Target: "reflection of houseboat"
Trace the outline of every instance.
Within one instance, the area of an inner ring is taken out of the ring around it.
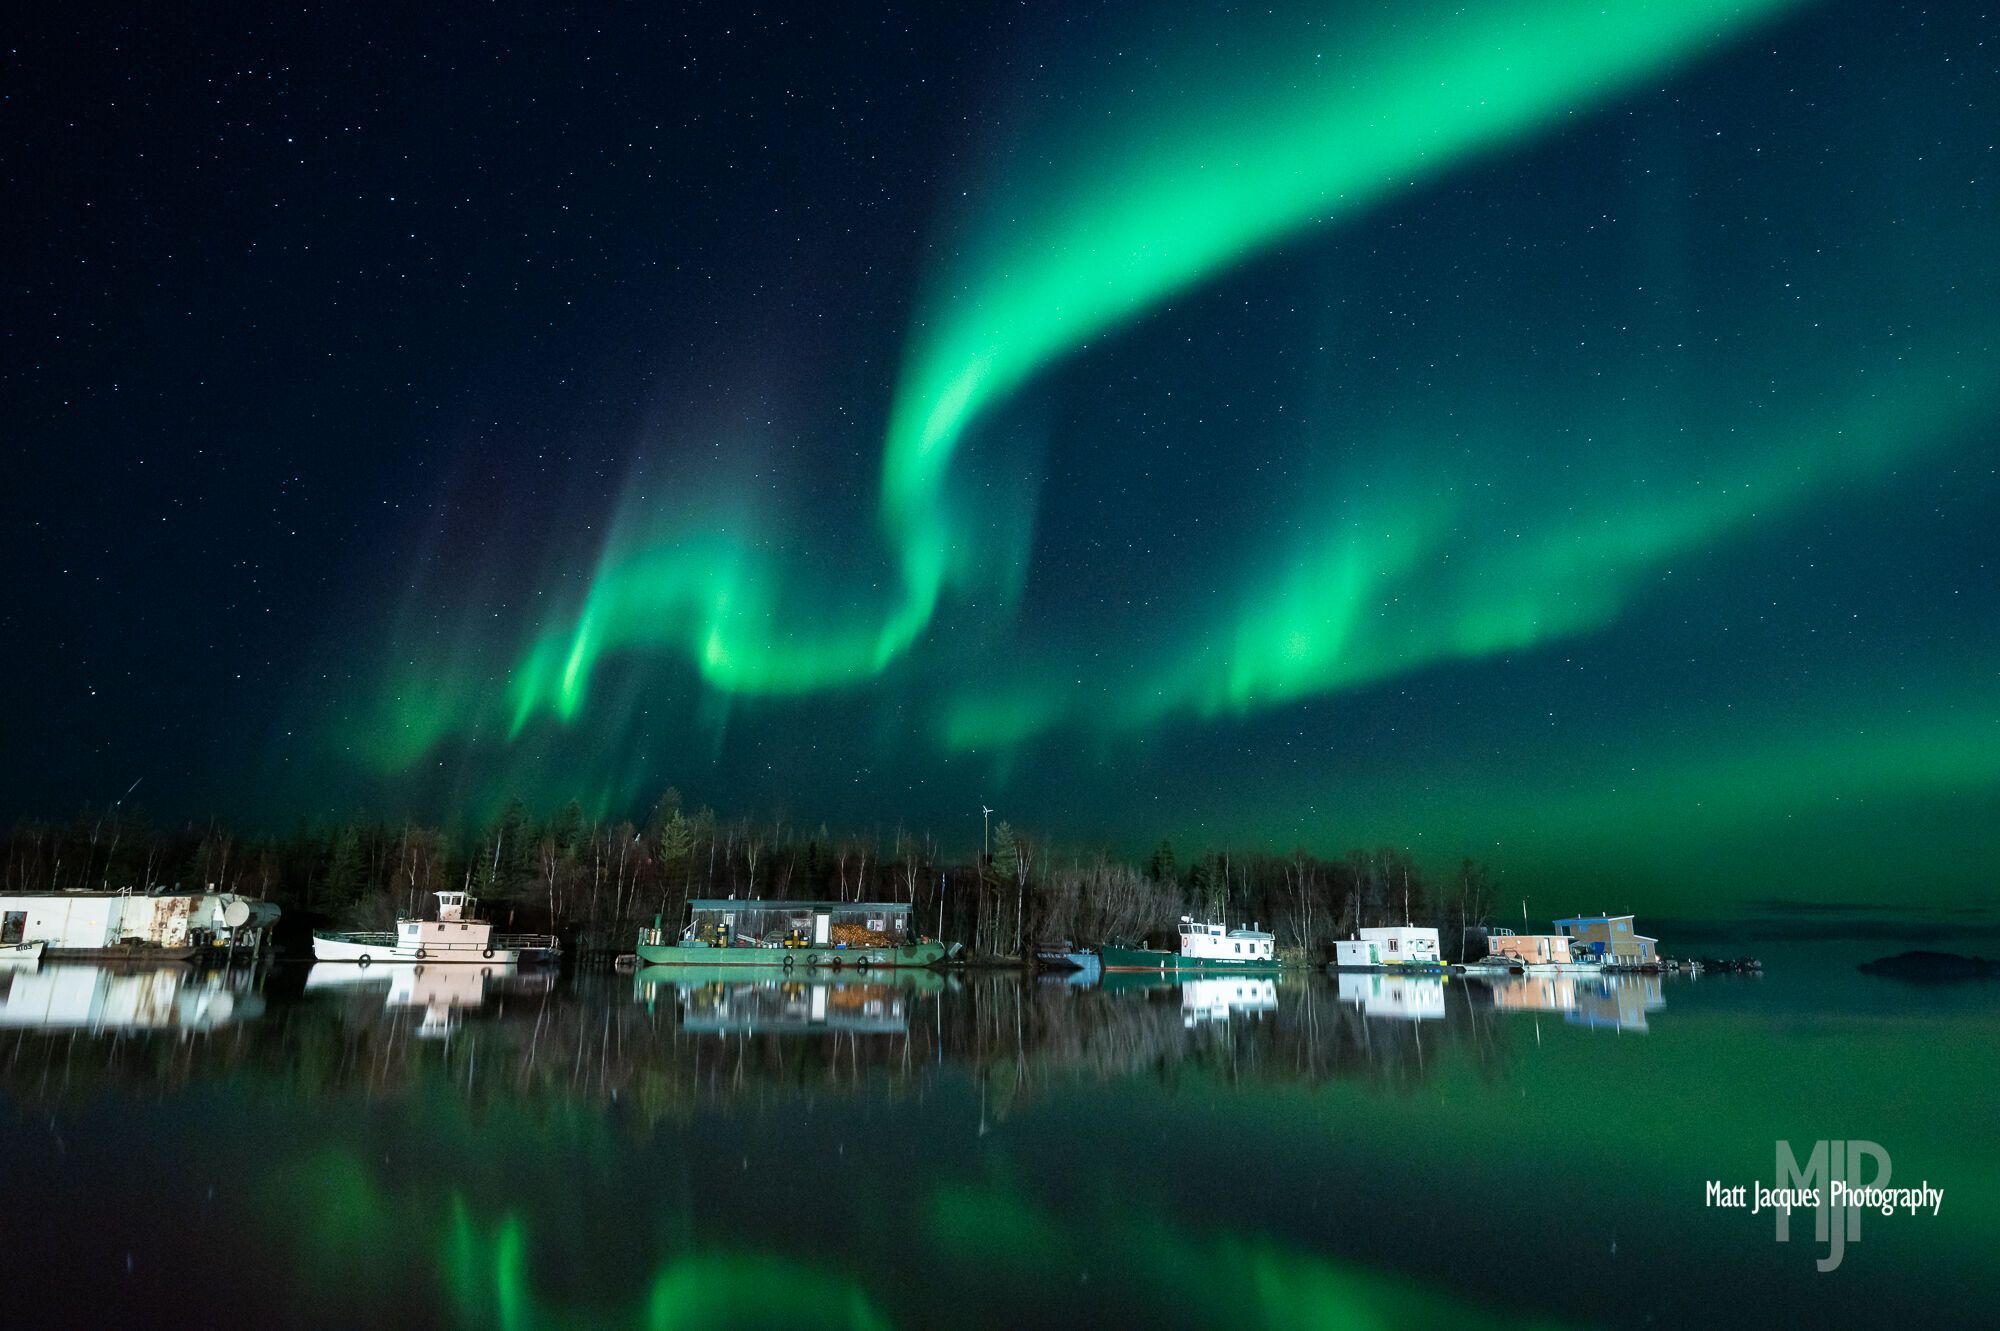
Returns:
[[[1579,983],[1576,992],[1576,1004],[1566,1015],[1567,1022],[1592,1028],[1642,1032],[1648,1030],[1648,1015],[1665,1007],[1661,976],[1654,974],[1605,975],[1594,983]]]
[[[1588,977],[1579,978],[1568,974],[1517,975],[1483,981],[1490,994],[1495,1010],[1525,1012],[1570,1012],[1576,1009],[1579,984],[1589,986],[1598,982]]]
[[[193,1031],[208,1030],[262,1014],[263,998],[249,989],[241,971],[232,979],[212,974],[199,976],[185,966],[130,969],[71,964],[50,964],[33,971],[23,969],[4,973],[5,999],[0,1004],[0,1027],[115,1032],[174,1030]]]
[[[1277,980],[1269,976],[1232,976],[1187,979],[1181,986],[1181,995],[1184,1026],[1191,1029],[1204,1022],[1227,1022],[1236,1014],[1276,1011],[1278,1005]]]
[[[1108,972],[1154,971],[1158,972],[1255,970],[1272,971],[1278,969],[1274,935],[1254,929],[1230,929],[1214,921],[1198,922],[1184,915],[1179,924],[1179,947],[1177,951],[1107,946],[1100,948],[1103,969]]]
[[[825,972],[750,980],[740,967],[690,968],[643,967],[635,982],[635,992],[648,1003],[665,993],[677,998],[683,1031],[716,1034],[810,1034],[836,1031],[857,1034],[899,1034],[907,1032],[912,999],[944,990],[945,976],[919,967],[892,967],[868,978],[838,979]]]
[[[63,892],[0,896],[0,948],[41,942],[46,959],[104,959],[146,961],[185,960],[208,948],[257,952],[281,911],[272,903],[234,893],[137,892],[126,890]]]
[[[1412,1020],[1442,1019],[1446,1013],[1445,980],[1441,977],[1379,973],[1372,974],[1344,973],[1337,976],[1340,1000],[1359,1006],[1367,1017]]]
[[[501,965],[557,959],[560,945],[552,935],[494,935],[492,924],[477,917],[477,902],[462,891],[435,892],[439,904],[437,920],[400,919],[394,932],[314,932],[314,955],[320,962],[411,962]]]
[[[1357,929],[1355,938],[1336,941],[1335,969],[1340,971],[1397,969],[1440,970],[1442,966],[1438,930],[1408,925]]]
[[[957,955],[959,947],[914,935],[911,905],[904,903],[829,902],[730,898],[689,901],[689,921],[677,939],[668,941],[658,918],[651,929],[641,929],[635,949],[642,964],[659,965],[892,968],[932,966]]]

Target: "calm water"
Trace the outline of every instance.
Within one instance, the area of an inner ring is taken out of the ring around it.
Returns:
[[[290,966],[235,977],[53,966],[0,977],[0,1141],[8,1166],[0,1245],[11,1322],[466,1326],[1403,1325],[1419,1322],[1606,1324],[1647,1320],[1767,1325],[1776,1314],[1837,1324],[1930,1319],[1989,1326],[2000,1288],[2000,1156],[1993,1148],[2000,985],[1927,991],[1870,979],[1819,949],[1776,961],[1768,978],[1636,979],[1613,986],[1313,977],[1097,987],[924,973],[819,984],[671,972],[550,976]],[[1868,1215],[1837,1271],[1819,1275],[1809,1214],[1778,1245],[1771,1217],[1706,1207],[1704,1182],[1770,1183],[1777,1140],[1872,1139],[1892,1154],[1895,1182],[1944,1187],[1940,1216]]]

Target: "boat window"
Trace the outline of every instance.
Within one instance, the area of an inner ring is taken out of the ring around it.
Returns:
[[[10,911],[4,913],[4,920],[0,920],[0,943],[11,944],[21,943],[24,939],[27,917],[27,911]]]

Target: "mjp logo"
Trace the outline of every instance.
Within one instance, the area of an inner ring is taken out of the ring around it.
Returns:
[[[1827,1255],[1816,1260],[1816,1270],[1829,1273],[1841,1264],[1846,1243],[1860,1241],[1861,1213],[1867,1205],[1878,1205],[1890,1181],[1892,1169],[1888,1152],[1876,1142],[1838,1139],[1816,1141],[1803,1169],[1788,1141],[1776,1142],[1776,1190],[1781,1192],[1794,1188],[1816,1200],[1814,1242],[1828,1245]],[[1775,1207],[1776,1241],[1789,1242],[1791,1214],[1788,1206]],[[1875,1164],[1873,1177],[1864,1177],[1864,1161]]]

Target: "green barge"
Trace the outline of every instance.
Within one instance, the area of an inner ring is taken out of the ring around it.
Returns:
[[[956,958],[961,947],[914,933],[909,903],[749,899],[691,899],[688,922],[678,937],[668,938],[657,915],[652,928],[640,930],[634,949],[641,964],[651,966],[758,967],[789,969],[862,969],[935,966]]]

